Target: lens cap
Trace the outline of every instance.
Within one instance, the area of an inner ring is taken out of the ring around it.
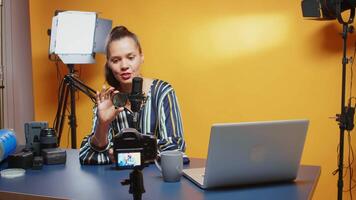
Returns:
[[[6,169],[1,171],[0,173],[2,178],[14,178],[24,176],[25,172],[25,170],[21,168],[9,168],[11,169]]]

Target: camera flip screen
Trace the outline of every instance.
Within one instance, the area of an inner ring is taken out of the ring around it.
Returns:
[[[140,166],[141,164],[141,153],[139,152],[118,152],[117,157],[117,166],[120,168],[126,169],[128,168],[132,168],[136,166]]]

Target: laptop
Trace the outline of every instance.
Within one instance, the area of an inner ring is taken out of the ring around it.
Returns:
[[[183,175],[203,189],[207,189],[219,187],[256,184],[284,181],[292,181],[296,178],[298,171],[307,131],[309,120],[294,120],[272,121],[219,124],[214,124],[211,129],[208,151],[208,155],[205,168],[191,168],[183,170]]]

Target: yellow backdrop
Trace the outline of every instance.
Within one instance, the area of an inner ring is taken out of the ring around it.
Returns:
[[[48,50],[49,38],[46,34],[47,29],[51,27],[51,20],[55,10],[74,10],[98,12],[101,18],[113,19],[113,25],[124,25],[139,35],[145,56],[143,76],[158,78],[168,81],[174,86],[180,102],[187,145],[187,154],[192,157],[206,157],[210,129],[211,123],[306,118],[311,120],[301,163],[322,166],[322,173],[314,195],[315,199],[335,199],[337,192],[336,182],[338,177],[331,174],[337,167],[337,155],[336,151],[339,140],[339,131],[335,120],[329,118],[340,112],[342,42],[339,33],[342,27],[336,21],[324,22],[303,20],[299,1],[266,0],[262,1],[226,0],[213,0],[177,1],[155,0],[148,1],[140,0],[125,1],[119,0],[106,1],[98,0],[63,0],[59,1],[31,0],[30,4],[35,110],[35,119],[53,122],[57,105],[58,75],[57,68],[62,75],[67,73],[66,67],[61,63],[56,67],[55,63],[48,60]],[[98,89],[105,83],[103,66],[106,58],[102,55],[97,55],[97,64],[77,66],[81,80],[93,88]],[[83,137],[90,132],[92,103],[85,95],[77,94],[78,146]],[[62,147],[70,146],[68,140],[69,131],[66,127],[62,141]],[[350,36],[348,54],[353,54],[355,36]],[[350,72],[348,67],[348,82]]]

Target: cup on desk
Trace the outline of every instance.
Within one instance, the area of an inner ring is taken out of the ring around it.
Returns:
[[[175,150],[173,151],[164,151],[160,153],[161,161],[159,165],[157,161],[156,164],[158,168],[162,173],[163,180],[166,182],[179,182],[182,175],[183,163],[183,153],[180,151]]]

